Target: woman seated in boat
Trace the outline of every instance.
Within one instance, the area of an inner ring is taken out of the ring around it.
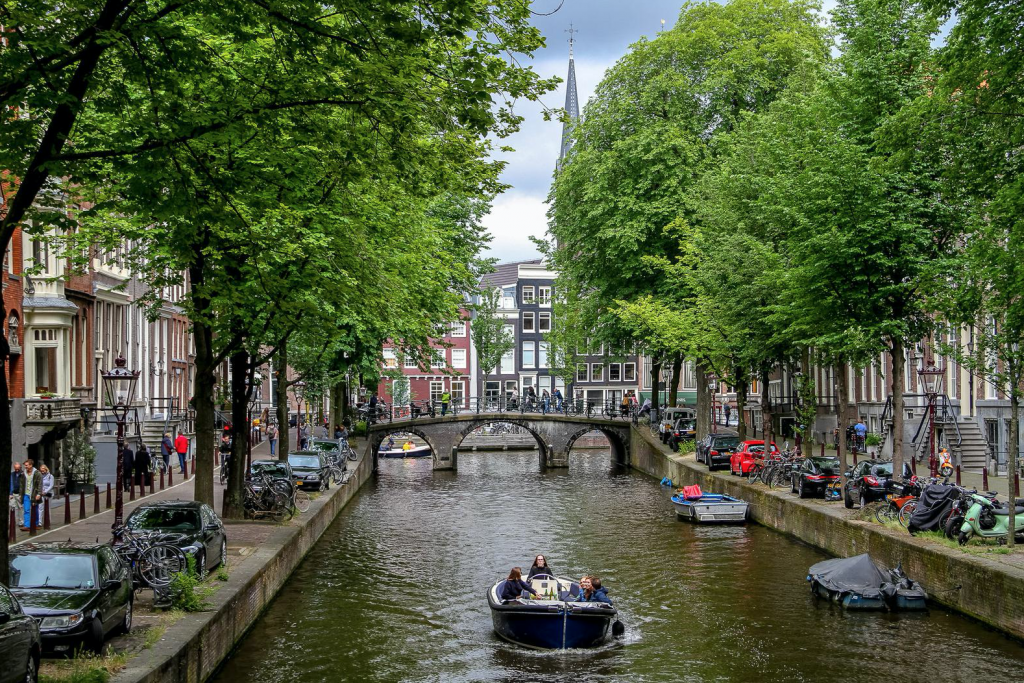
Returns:
[[[601,581],[597,576],[588,577],[586,576],[580,579],[580,590],[579,594],[575,599],[576,602],[598,602],[607,604],[611,606],[613,602],[608,598],[606,590],[602,587]]]
[[[522,579],[520,567],[513,567],[507,579],[502,585],[501,592],[499,597],[502,602],[510,601],[519,598],[524,591],[533,595],[535,599],[540,597],[536,591],[526,582]]]
[[[404,447],[402,447],[404,451],[409,451],[414,449],[415,447],[414,443],[410,440],[407,440],[403,446]]]
[[[527,580],[531,580],[538,575],[547,575],[553,577],[554,573],[552,569],[549,566],[544,555],[537,555],[534,562],[529,571]]]

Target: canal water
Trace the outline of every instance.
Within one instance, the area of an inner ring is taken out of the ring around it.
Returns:
[[[711,527],[677,521],[664,489],[648,476],[614,467],[607,451],[573,452],[568,469],[541,471],[536,452],[460,453],[458,473],[432,472],[429,460],[381,460],[379,473],[349,504],[219,673],[217,681],[256,683],[343,681],[739,681],[1002,681],[1024,670],[1024,646],[963,617],[936,608],[926,615],[852,614],[812,599],[805,578],[807,568],[827,555],[761,526]],[[522,649],[494,637],[485,591],[515,564],[527,569],[534,554],[544,552],[559,575],[600,575],[628,630],[624,638],[593,651],[541,652]]]

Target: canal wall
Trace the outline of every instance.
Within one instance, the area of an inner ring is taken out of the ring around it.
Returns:
[[[687,456],[671,453],[643,424],[631,430],[630,466],[659,479],[669,477],[676,486],[698,484],[702,490],[728,494],[748,501],[750,518],[761,524],[790,535],[836,556],[846,557],[868,552],[875,561],[890,567],[900,563],[907,574],[921,583],[934,601],[981,621],[1019,639],[1024,639],[1024,569],[1010,562],[1021,558],[1007,555],[980,556],[942,545],[932,540],[910,536],[906,531],[893,529],[860,518],[860,509],[848,510],[841,503],[799,499],[789,493],[789,489],[771,490],[723,472],[710,472],[691,455]]]
[[[356,492],[373,474],[373,458],[362,457],[345,485],[336,488],[314,501],[308,513],[299,516],[296,523],[281,526],[240,567],[230,570],[229,579],[209,598],[210,610],[187,615],[169,627],[157,644],[130,659],[126,668],[114,680],[118,683],[202,683],[213,674],[273,599],[291,574]]]

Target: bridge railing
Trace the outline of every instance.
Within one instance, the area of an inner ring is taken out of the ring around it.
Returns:
[[[552,398],[545,399],[534,397],[496,396],[479,398],[464,398],[445,403],[438,400],[413,401],[406,405],[395,406],[381,402],[373,410],[367,405],[358,410],[358,419],[366,421],[370,424],[385,422],[413,421],[424,418],[444,418],[467,414],[521,417],[528,415],[563,415],[569,417],[612,419],[636,422],[641,413],[636,406],[623,407],[620,403],[610,401],[598,402],[581,399],[564,399],[560,401]]]

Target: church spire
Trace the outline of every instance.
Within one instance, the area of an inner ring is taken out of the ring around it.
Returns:
[[[560,169],[572,146],[571,135],[576,122],[579,118],[579,109],[574,60],[574,48],[575,40],[574,35],[579,32],[571,26],[566,31],[569,35],[569,63],[565,104],[564,108],[568,116],[569,120],[563,124],[561,148],[557,168]]]

